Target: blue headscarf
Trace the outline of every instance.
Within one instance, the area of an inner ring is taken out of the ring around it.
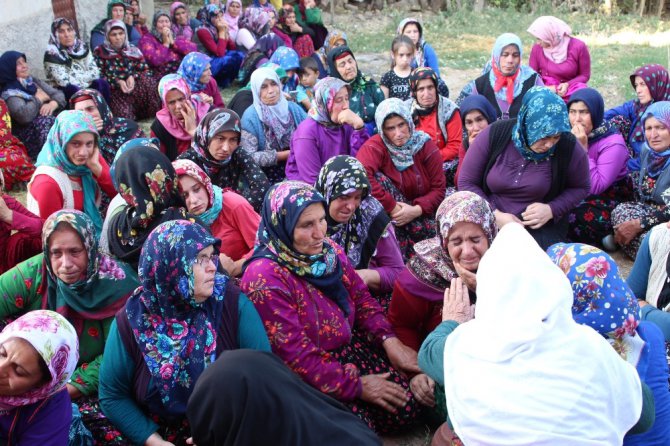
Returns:
[[[45,143],[37,159],[36,166],[46,166],[53,167],[71,176],[81,177],[83,192],[84,212],[93,222],[98,238],[102,228],[102,218],[96,202],[96,194],[98,187],[91,170],[85,165],[78,166],[71,162],[66,152],[67,145],[74,136],[85,132],[92,133],[95,137],[96,147],[99,139],[98,132],[92,117],[82,111],[72,110],[65,110],[59,114],[49,132]],[[45,218],[49,216],[41,216]]]
[[[190,395],[198,378],[205,368],[216,359],[217,331],[222,319],[227,276],[216,273],[213,294],[203,302],[197,302],[194,295],[194,278],[193,267],[200,251],[213,245],[217,254],[221,241],[215,238],[200,224],[184,220],[173,220],[161,224],[152,231],[145,241],[141,252],[138,269],[141,286],[137,288],[126,304],[126,315],[149,372],[156,383],[165,410],[172,415],[183,415]]]
[[[335,302],[346,316],[350,313],[348,298],[349,294],[342,282],[343,269],[330,239],[324,239],[322,251],[314,256],[297,252],[293,245],[293,233],[302,212],[312,204],[321,203],[325,210],[327,205],[325,199],[314,187],[299,181],[283,181],[272,186],[265,197],[261,212],[261,220],[257,235],[257,245],[251,258],[245,263],[245,267],[255,259],[264,258],[271,259],[314,286]]]
[[[520,62],[516,72],[506,77],[514,77],[514,88],[511,96],[515,98],[522,92],[524,82],[529,78],[536,73],[531,67],[522,64],[523,56],[523,45],[520,38],[516,35],[511,33],[504,33],[497,38],[495,42],[491,53],[491,57],[484,69],[484,72],[489,71],[489,80],[491,85],[495,91],[496,79],[496,75],[491,65],[495,62],[496,68],[500,73],[500,57],[504,48],[509,45],[514,45],[518,48],[520,55]],[[508,102],[507,87],[504,87],[495,93],[497,99],[503,101]]]
[[[582,88],[572,94],[567,105],[568,111],[572,103],[579,102],[583,102],[589,111],[593,128],[588,137],[589,145],[604,137],[618,132],[615,126],[611,125],[609,121],[604,121],[604,101],[600,93],[596,90],[592,88]]]
[[[177,72],[187,83],[192,93],[196,93],[202,91],[206,88],[206,85],[198,81],[211,62],[212,58],[200,52],[191,52],[185,56],[181,63]]]
[[[657,178],[670,164],[670,147],[661,152],[657,152],[651,148],[645,134],[645,155],[641,161],[641,171],[646,170],[648,176],[652,178]],[[642,117],[642,128],[644,128],[646,120],[650,117],[653,117],[663,124],[666,128],[670,129],[670,101],[655,102],[648,107]],[[641,182],[645,175],[640,175]]]
[[[530,146],[541,139],[551,136],[570,132],[571,128],[569,122],[567,108],[563,99],[545,87],[533,87],[527,91],[523,98],[522,105],[512,132],[512,139],[516,148],[525,159],[537,162],[549,159],[556,149],[556,145],[544,153],[537,153],[531,150]]]
[[[2,93],[2,98],[6,99],[7,97],[19,95],[28,98],[35,95],[37,91],[37,87],[34,83],[32,77],[28,77],[23,82],[16,77],[16,64],[19,58],[23,58],[27,60],[25,54],[15,51],[5,51],[0,58],[0,93]]]
[[[282,47],[277,48],[270,58],[270,62],[274,63],[278,65],[282,68],[287,71],[292,70],[297,70],[300,66],[300,59],[297,53],[294,49],[284,46],[280,46]]]
[[[487,120],[489,124],[497,120],[497,113],[489,101],[482,95],[477,94],[466,97],[460,106],[460,113],[463,127],[465,124],[465,118],[468,113],[475,110],[480,111]]]

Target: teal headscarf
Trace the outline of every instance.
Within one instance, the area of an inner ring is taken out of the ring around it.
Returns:
[[[67,144],[76,135],[86,132],[94,134],[96,147],[99,139],[98,132],[92,117],[82,111],[74,110],[66,110],[59,114],[49,132],[45,143],[37,159],[36,166],[46,166],[53,167],[62,171],[67,175],[81,177],[84,201],[84,213],[90,218],[94,225],[97,237],[101,236],[102,220],[96,201],[97,184],[90,169],[86,165],[78,166],[72,163],[68,157],[66,151]],[[45,218],[49,216],[41,216]]]
[[[549,159],[556,149],[556,145],[544,153],[537,153],[529,149],[533,144],[543,138],[571,131],[566,104],[558,95],[543,87],[533,87],[526,92],[522,101],[522,105],[512,132],[512,139],[516,148],[525,159],[537,162]]]

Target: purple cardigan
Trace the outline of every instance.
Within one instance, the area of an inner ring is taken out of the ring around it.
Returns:
[[[396,279],[405,267],[396,236],[393,227],[389,225],[386,235],[379,238],[375,252],[369,263],[369,268],[378,272],[380,276],[380,293],[387,293],[392,291]]]
[[[588,159],[591,183],[590,194],[595,195],[601,194],[612,186],[616,182],[627,176],[627,168],[626,164],[629,158],[628,151],[624,140],[621,134],[617,132],[602,138],[589,146],[588,151]]]
[[[70,397],[66,389],[64,389],[47,399],[9,411],[0,411],[0,444],[7,444],[8,446],[21,445],[58,446],[67,445],[70,425],[72,420],[72,406]]]
[[[303,181],[311,185],[315,183],[321,168],[327,160],[334,156],[341,155],[347,155],[356,156],[357,151],[369,137],[365,127],[357,131],[348,124],[330,128],[320,124],[309,117],[300,123],[294,132],[291,141],[291,149],[285,171],[287,179]]]
[[[567,59],[561,63],[555,63],[546,57],[541,46],[537,44],[533,45],[529,60],[529,65],[537,72],[538,72],[547,85],[547,78],[553,78],[561,83],[566,82],[570,85],[577,83],[587,84],[590,78],[591,70],[591,58],[586,44],[581,40],[571,37],[568,47],[568,52]],[[549,85],[554,85],[550,81]]]
[[[524,159],[516,148],[511,140],[492,166],[485,180],[491,193],[487,196],[483,190],[483,177],[489,154],[490,125],[475,139],[469,149],[459,176],[458,190],[465,190],[474,192],[486,199],[494,209],[517,215],[525,211],[528,205],[542,201],[550,189],[552,177],[550,162],[533,162]],[[551,208],[555,221],[566,215],[573,209],[590,193],[590,182],[588,168],[588,160],[585,152],[580,146],[575,148],[569,164],[566,187],[555,199],[548,203]]]

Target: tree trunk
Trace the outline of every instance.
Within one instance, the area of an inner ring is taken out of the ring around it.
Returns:
[[[639,12],[640,16],[643,16],[645,11],[646,4],[646,0],[640,0],[640,7]]]
[[[477,12],[482,12],[484,8],[484,4],[485,0],[476,0],[474,6],[474,11]]]
[[[658,0],[658,5],[657,16],[660,18],[662,15],[664,11],[665,7],[665,1],[663,0]]]

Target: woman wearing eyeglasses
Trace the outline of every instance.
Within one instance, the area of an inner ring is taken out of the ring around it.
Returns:
[[[105,415],[120,432],[114,435],[119,444],[166,445],[182,444],[191,436],[186,416],[187,403],[200,374],[226,350],[245,349],[270,351],[270,346],[260,318],[253,305],[227,277],[217,272],[220,240],[215,238],[200,224],[184,220],[174,220],[158,225],[145,240],[140,257],[139,266],[140,285],[117,315],[109,333],[100,374],[100,401]]]

